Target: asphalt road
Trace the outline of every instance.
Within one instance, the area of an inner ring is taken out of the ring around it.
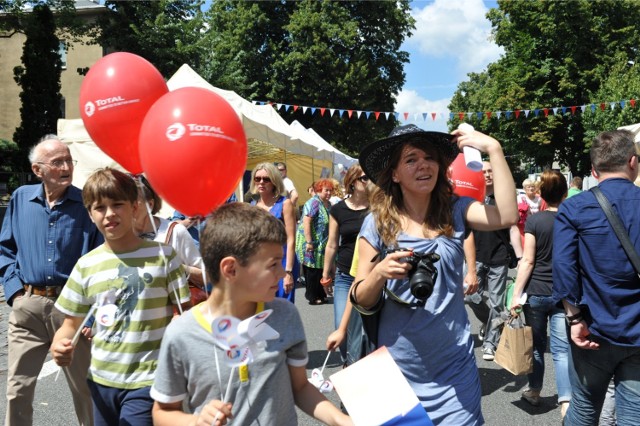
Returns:
[[[545,354],[546,372],[541,406],[533,407],[519,398],[527,383],[525,375],[516,377],[502,369],[496,363],[482,360],[480,341],[476,340],[476,357],[482,383],[482,407],[486,425],[560,425],[560,411],[556,403],[557,399],[551,354]],[[45,365],[37,386],[34,404],[34,426],[66,426],[76,424],[70,393],[63,376],[55,381],[55,369],[50,369],[51,363]],[[327,353],[323,346],[327,336],[333,328],[333,306],[329,304],[312,307],[305,302],[303,289],[297,288],[296,304],[302,316],[308,341],[309,355],[308,373],[314,368],[321,368]],[[0,388],[6,390],[6,333],[8,317],[10,309],[3,300],[0,286]],[[325,378],[337,371],[341,368],[339,355],[335,352],[330,358],[324,373]],[[299,411],[299,425],[308,426],[321,424]],[[6,398],[0,398],[0,422],[3,421],[6,408]],[[479,327],[474,317],[470,315],[474,337]],[[335,403],[340,404],[334,391],[327,396]]]

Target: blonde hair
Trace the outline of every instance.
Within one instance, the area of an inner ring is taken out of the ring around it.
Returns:
[[[283,179],[280,173],[274,164],[265,162],[256,165],[251,174],[250,191],[253,195],[258,193],[254,179],[257,171],[261,170],[265,170],[274,187],[274,195],[287,196],[287,192],[284,185]]]

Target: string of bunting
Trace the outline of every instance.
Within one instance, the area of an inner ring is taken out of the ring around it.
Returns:
[[[375,118],[376,122],[382,117],[387,120],[392,116],[397,120],[408,121],[412,116],[414,121],[427,121],[430,117],[432,121],[439,119],[447,119],[452,120],[457,116],[460,121],[476,119],[481,121],[484,116],[488,119],[494,117],[498,119],[503,118],[509,120],[513,118],[518,119],[522,117],[527,118],[532,115],[537,118],[541,114],[546,118],[549,114],[556,115],[560,112],[563,116],[566,112],[574,116],[578,111],[582,113],[589,112],[595,113],[599,109],[604,112],[608,107],[612,111],[618,108],[623,109],[629,106],[635,108],[637,99],[629,99],[612,102],[592,103],[579,106],[565,106],[528,109],[518,109],[499,111],[445,113],[443,112],[417,113],[403,112],[369,111],[312,106],[305,106],[265,101],[252,101],[257,105],[270,105],[279,111],[289,112],[290,110],[294,113],[301,109],[303,114],[309,113],[313,116],[318,112],[323,118],[327,113],[330,118],[337,114],[337,118],[359,119],[363,116],[367,119]]]

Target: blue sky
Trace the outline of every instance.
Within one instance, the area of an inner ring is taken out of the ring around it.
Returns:
[[[471,0],[431,0],[429,1],[411,1],[412,14],[416,21],[416,28],[410,38],[406,40],[402,48],[410,53],[410,63],[405,66],[406,81],[402,91],[397,95],[395,111],[401,114],[400,120],[404,120],[403,113],[409,113],[407,123],[413,123],[428,130],[447,131],[448,105],[458,84],[466,80],[468,72],[482,72],[489,63],[497,60],[504,51],[490,40],[491,25],[485,16],[489,9],[497,6],[496,1]],[[433,121],[431,115],[437,112],[437,118]],[[427,121],[423,117],[423,112],[428,114]]]

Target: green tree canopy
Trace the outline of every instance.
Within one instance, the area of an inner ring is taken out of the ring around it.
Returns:
[[[636,26],[640,15],[640,3],[634,0],[609,1],[605,0],[576,0],[569,2],[532,1],[526,2],[499,0],[497,9],[490,10],[488,17],[492,24],[496,43],[504,47],[505,53],[496,63],[490,64],[484,73],[469,76],[469,81],[459,85],[450,105],[452,111],[533,110],[537,108],[586,105],[595,102],[598,97],[617,95],[626,100],[637,94],[624,91],[638,86],[628,82],[623,89],[622,81],[614,82],[612,75],[637,78],[624,68],[629,60],[637,61],[640,33]],[[472,123],[478,128],[487,131],[503,142],[507,154],[512,156],[512,167],[523,163],[547,168],[555,161],[566,166],[576,175],[585,175],[589,169],[588,146],[593,135],[603,130],[611,130],[608,126],[619,120],[605,120],[591,116],[591,111],[573,114],[569,111],[563,113],[515,118],[509,120],[485,117]],[[449,123],[453,128],[459,121],[455,119]]]
[[[324,105],[338,109],[393,111],[394,98],[405,82],[403,67],[409,60],[408,53],[399,49],[414,27],[414,22],[409,13],[409,1],[387,2],[292,1],[272,2],[241,2],[226,0],[214,2],[207,14],[210,29],[207,34],[207,42],[211,57],[201,71],[212,84],[235,91],[249,99],[270,101],[301,105]],[[317,110],[313,116],[299,112],[281,112],[287,122],[297,120],[307,127],[312,127],[331,143],[352,153],[357,153],[362,145],[372,140],[386,135],[396,123],[383,118],[379,121],[322,115]]]

